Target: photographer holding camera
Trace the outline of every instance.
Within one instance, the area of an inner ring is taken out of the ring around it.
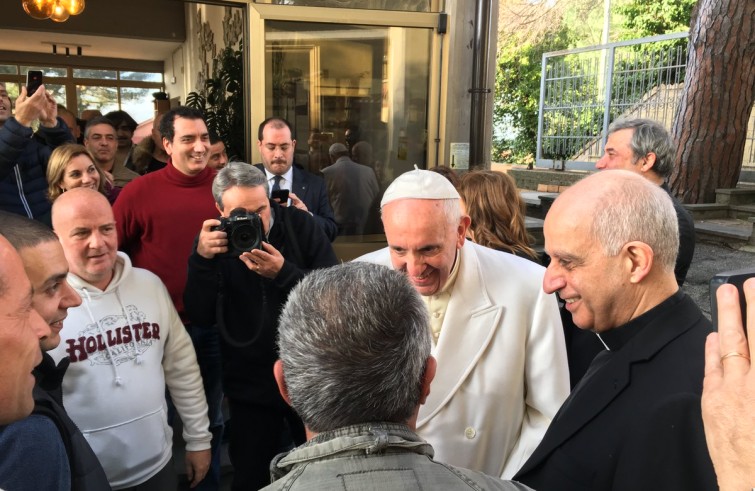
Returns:
[[[258,489],[270,483],[269,463],[281,449],[282,442],[300,444],[304,442],[305,436],[301,421],[280,396],[273,374],[273,365],[277,358],[276,342],[278,315],[290,291],[309,270],[335,265],[338,261],[327,237],[312,217],[307,213],[292,207],[282,207],[268,198],[268,182],[263,172],[245,163],[232,162],[218,172],[213,182],[212,191],[221,218],[205,220],[189,259],[188,278],[184,295],[184,305],[190,322],[205,326],[218,325],[222,341],[224,391],[228,399],[232,423],[230,431],[229,454],[234,468],[233,489]]]

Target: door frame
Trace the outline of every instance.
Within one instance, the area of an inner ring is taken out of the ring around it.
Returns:
[[[246,21],[245,45],[247,60],[245,79],[245,86],[249,88],[246,100],[250,135],[247,152],[251,157],[251,162],[261,161],[256,142],[256,123],[269,116],[265,114],[265,83],[267,66],[258,60],[266,60],[265,31],[265,22],[270,21],[282,21],[365,25],[370,26],[412,28],[423,28],[432,30],[429,75],[427,118],[427,165],[438,160],[443,161],[443,155],[436,155],[437,148],[443,153],[443,145],[435,145],[444,140],[445,126],[445,104],[440,103],[445,99],[445,84],[440,83],[448,72],[446,59],[441,66],[441,54],[448,44],[447,36],[439,35],[438,28],[441,12],[414,12],[340,8],[306,7],[254,3],[250,0],[231,0],[246,5]]]

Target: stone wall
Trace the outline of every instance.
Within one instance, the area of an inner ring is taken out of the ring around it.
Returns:
[[[544,192],[560,192],[590,174],[590,172],[580,171],[558,171],[538,169],[517,169],[513,168],[508,170],[508,174],[515,180],[516,184],[519,189],[530,190]]]

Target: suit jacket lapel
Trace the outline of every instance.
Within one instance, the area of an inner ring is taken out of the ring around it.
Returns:
[[[295,166],[293,166],[293,176],[292,189],[299,199],[308,204],[307,196],[308,182],[307,176],[303,173]]]
[[[575,399],[571,401],[567,399],[549,427],[541,442],[523,467],[519,470],[518,475],[526,472],[535,467],[566,440],[576,433],[613,401],[629,385],[630,379],[629,373],[630,363],[627,359],[628,353],[623,353],[619,350],[610,361],[591,377],[587,386],[580,388],[579,393]],[[568,402],[568,411],[561,412]]]
[[[459,388],[481,358],[500,323],[503,312],[502,306],[493,304],[482,281],[482,277],[476,254],[473,248],[467,245],[462,248],[460,254],[461,260],[460,269],[451,296],[445,316],[438,344],[432,353],[438,360],[438,368],[427,401],[420,409],[417,425],[419,429],[445,406]]]
[[[566,400],[562,408],[569,402],[568,411],[557,414],[538,447],[517,474],[520,475],[534,468],[547,458],[549,454],[583,427],[606,407],[630,385],[630,370],[633,363],[651,358],[667,344],[693,326],[700,312],[689,297],[684,296],[678,305],[654,319],[623,348],[616,352],[610,361],[591,377],[587,386],[581,388],[573,401]]]

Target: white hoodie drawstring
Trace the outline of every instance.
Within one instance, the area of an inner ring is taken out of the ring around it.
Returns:
[[[114,373],[114,382],[116,386],[122,386],[123,382],[118,372],[118,369],[116,364],[108,342],[100,324],[94,317],[89,306],[91,299],[89,292],[85,287],[80,290],[84,293],[85,299],[84,305],[92,323],[97,326],[98,332],[102,337],[111,362],[111,366]]]
[[[132,345],[134,350],[135,356],[134,360],[137,365],[141,365],[143,361],[138,349],[136,342],[136,337],[135,333],[132,333]],[[115,292],[116,297],[121,307],[121,310],[127,325],[131,326],[130,325],[130,321],[126,313],[125,308],[119,294],[119,287],[116,287]]]

